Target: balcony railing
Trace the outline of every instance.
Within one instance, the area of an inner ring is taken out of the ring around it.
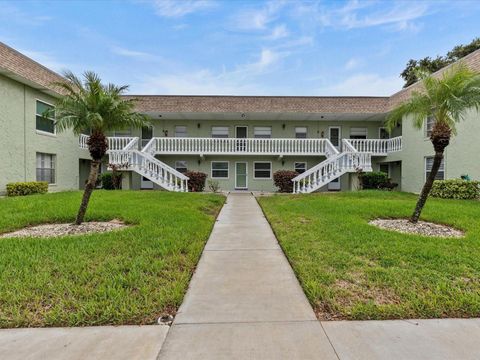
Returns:
[[[127,145],[131,144],[136,145],[137,143],[133,143],[134,140],[138,140],[138,138],[136,137],[107,137],[108,145],[108,150],[123,150]],[[81,134],[79,138],[79,147],[84,149],[88,149],[88,145],[87,143],[89,136],[87,135]]]
[[[401,136],[396,137],[388,139],[343,139],[345,141],[359,152],[364,152],[379,156],[380,155],[386,155],[391,152],[401,151],[403,145]]]
[[[165,138],[154,138],[145,146],[144,151],[152,154],[193,154],[198,155],[219,154],[264,155],[324,155],[329,156],[338,153],[338,150],[332,145],[328,139],[272,139],[250,138],[171,138],[163,137]]]

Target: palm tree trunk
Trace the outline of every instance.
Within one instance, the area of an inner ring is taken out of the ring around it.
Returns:
[[[410,222],[417,223],[419,219],[421,213],[426,202],[436,176],[440,167],[443,157],[443,150],[441,151],[436,151],[431,171],[427,178],[420,195],[418,200],[414,211],[411,217]]]
[[[84,218],[91,195],[95,187],[97,179],[100,162],[96,160],[92,160],[91,165],[89,177],[86,185],[84,191],[81,204],[76,218],[75,224],[80,225],[84,220]]]

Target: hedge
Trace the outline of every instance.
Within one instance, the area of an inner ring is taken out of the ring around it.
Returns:
[[[189,178],[188,183],[188,190],[191,192],[202,192],[204,191],[207,174],[206,174],[202,172],[188,171],[184,174]]]
[[[280,193],[292,193],[293,191],[293,184],[292,179],[299,175],[296,171],[288,170],[279,170],[274,173],[273,176],[275,186],[278,187]]]
[[[106,190],[116,190],[121,189],[122,173],[114,172],[105,172],[107,173],[102,173],[100,177],[101,178],[102,188]]]
[[[22,196],[34,194],[43,194],[48,192],[48,182],[40,181],[33,181],[31,182],[24,182],[8,183],[6,186],[7,196]]]
[[[449,180],[435,180],[431,192],[431,196],[440,198],[449,199],[476,199],[480,198],[480,181],[468,181],[460,179],[451,179]]]
[[[360,178],[362,189],[378,189],[384,184],[388,182],[388,176],[386,173],[382,172],[370,172],[366,173],[361,173]]]

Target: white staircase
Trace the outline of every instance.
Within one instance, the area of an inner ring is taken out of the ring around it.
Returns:
[[[168,191],[188,192],[188,188],[187,183],[189,178],[168,165],[157,159],[150,153],[150,142],[140,151],[138,148],[139,137],[108,137],[108,146],[109,164],[118,166],[122,170],[134,171],[143,176]],[[81,135],[79,141],[80,148],[87,148],[88,135]]]
[[[342,151],[341,153],[330,143],[332,151],[326,153],[328,158],[312,168],[299,175],[292,180],[294,184],[293,189],[293,193],[310,193],[315,191],[348,172],[354,172],[361,171],[368,172],[372,171],[371,162],[371,153],[367,152],[359,152],[350,144],[348,140],[342,139]]]

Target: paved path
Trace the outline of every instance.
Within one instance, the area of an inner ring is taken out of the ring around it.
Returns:
[[[183,303],[168,334],[159,356],[160,359],[314,359],[338,359],[321,325],[317,320],[300,286],[271,229],[254,197],[249,194],[230,194],[218,218],[194,275]]]
[[[64,328],[42,328],[8,329],[0,330],[0,359],[5,360],[93,360],[154,360],[159,352],[169,328],[168,326],[152,325],[154,326],[121,326],[117,327],[109,326]]]

